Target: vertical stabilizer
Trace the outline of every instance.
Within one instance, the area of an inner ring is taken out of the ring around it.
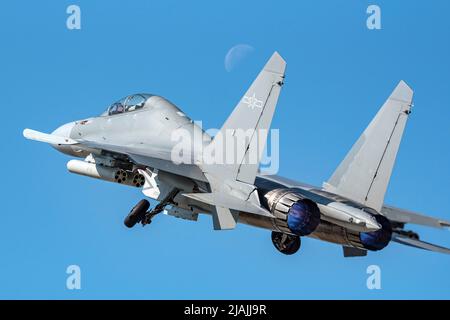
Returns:
[[[272,216],[261,207],[256,193],[254,183],[267,139],[268,134],[284,78],[286,63],[276,51],[268,61],[264,67],[223,125],[210,144],[203,149],[204,162],[200,166],[211,187],[211,194],[189,195],[197,198],[201,197],[205,201],[215,205],[215,209],[212,213],[215,230],[233,229],[236,225],[236,217],[230,210],[249,212]],[[223,158],[217,156],[223,154]]]
[[[411,108],[413,93],[412,89],[403,81],[401,81],[373,119],[328,181],[322,186],[325,190],[351,199],[379,211],[382,206],[403,133]]]
[[[254,183],[266,142],[271,123],[283,82],[286,64],[282,57],[275,51],[264,67],[223,125],[221,129],[209,146],[205,150],[206,154],[214,153],[210,150],[215,150],[219,153],[223,153],[223,157],[224,163],[208,165],[203,165],[202,169],[206,172],[210,173],[219,178],[234,180],[250,184]]]

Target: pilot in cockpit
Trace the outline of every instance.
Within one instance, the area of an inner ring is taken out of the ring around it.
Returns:
[[[121,102],[115,102],[109,109],[109,115],[112,115],[116,114],[123,113],[125,109]]]
[[[140,93],[142,94],[137,94],[131,95],[120,100],[112,104],[102,115],[109,115],[109,116],[137,110],[142,109],[149,98],[154,96],[150,94],[146,94]]]

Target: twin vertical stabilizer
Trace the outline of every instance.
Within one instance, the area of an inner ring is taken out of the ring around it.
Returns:
[[[322,186],[325,190],[342,196],[370,207],[378,211],[382,208],[384,199],[405,126],[411,110],[413,94],[412,90],[405,82],[401,81],[347,155],[327,182]]]

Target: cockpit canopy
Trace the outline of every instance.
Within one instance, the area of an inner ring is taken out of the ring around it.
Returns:
[[[140,93],[138,94],[134,94],[121,99],[119,101],[115,102],[110,106],[108,108],[102,115],[103,116],[121,114],[121,113],[134,111],[143,108],[146,102],[149,98],[154,95],[148,94]]]

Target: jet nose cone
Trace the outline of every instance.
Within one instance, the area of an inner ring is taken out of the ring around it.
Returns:
[[[52,132],[53,135],[62,136],[60,137],[70,138],[71,132],[75,124],[73,122],[62,125]]]
[[[71,122],[63,125],[59,127],[51,133],[54,135],[66,138],[70,138],[71,134],[72,131],[75,125],[75,122]],[[73,156],[77,156],[77,155],[72,149],[70,145],[58,145],[52,144],[52,147],[62,153]]]

